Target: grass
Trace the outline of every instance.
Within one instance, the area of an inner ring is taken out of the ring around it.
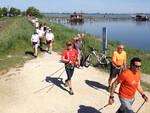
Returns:
[[[4,30],[0,32],[0,70],[7,70],[9,67],[16,66],[16,64],[21,63],[23,63],[27,57],[24,57],[25,53],[25,51],[32,50],[30,43],[30,39],[32,32],[33,34],[34,28],[25,18],[21,17],[16,17],[14,18],[2,18],[1,17],[0,22],[4,21],[7,22],[8,24],[3,27]],[[8,25],[10,23],[12,24]]]

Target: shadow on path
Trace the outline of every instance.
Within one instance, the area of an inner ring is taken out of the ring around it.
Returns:
[[[94,81],[86,80],[85,83],[91,87],[97,90],[99,89],[103,89],[107,91],[107,86],[104,85],[100,83]]]
[[[54,76],[54,78],[47,76],[45,80],[46,80],[46,82],[55,84],[47,91],[50,91],[53,87],[55,85],[61,89],[67,92],[68,92],[68,90],[61,86],[65,84],[64,83],[62,80],[64,79],[60,78],[55,78]]]
[[[108,93],[108,87],[100,83],[94,81],[86,80],[85,83],[91,87],[97,90],[99,89],[103,89],[107,91]],[[119,94],[116,92],[115,90],[115,94]]]
[[[81,105],[78,107],[80,107],[78,111],[78,113],[102,113],[100,112],[93,107]]]
[[[25,55],[29,55],[34,56],[34,52],[30,51],[26,51],[25,54]]]

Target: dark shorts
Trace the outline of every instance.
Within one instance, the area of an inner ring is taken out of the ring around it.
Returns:
[[[71,68],[65,67],[66,72],[67,76],[67,80],[65,81],[71,80],[72,77],[74,72],[74,68]]]
[[[39,43],[35,42],[32,42],[32,45],[34,46]]]
[[[114,78],[119,75],[122,71],[124,69],[116,69],[112,66],[111,65],[110,74],[110,78]]]
[[[51,40],[47,41],[46,40],[46,44],[49,46],[52,42]]]

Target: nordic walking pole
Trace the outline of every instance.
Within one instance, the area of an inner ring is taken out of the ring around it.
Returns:
[[[100,111],[108,106],[110,104],[106,104],[106,105],[99,109],[98,111]]]
[[[140,112],[139,111],[145,103],[146,102],[145,100],[136,112],[136,113]]]
[[[48,76],[52,76],[58,72],[66,66],[64,66],[58,69],[58,70]],[[45,79],[43,80],[42,81],[42,82],[46,80]]]
[[[48,89],[47,93],[53,88],[55,84],[53,83],[51,88]],[[58,78],[60,78],[64,72],[66,70],[63,70],[63,71],[59,76]]]

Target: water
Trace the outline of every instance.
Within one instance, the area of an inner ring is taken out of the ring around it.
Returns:
[[[85,20],[84,24],[80,24],[72,25],[71,24],[67,22],[67,20],[60,21],[54,20],[50,20],[53,22],[61,23],[70,28],[78,29],[80,31],[89,33],[97,36],[102,37],[102,28],[105,27],[107,28],[108,32],[108,40],[117,41],[119,41],[124,44],[132,47],[148,51],[149,53],[150,51],[150,21],[148,21],[138,22],[132,19],[125,20],[105,19],[95,19],[93,20]]]
[[[150,22],[138,22],[130,20],[126,21],[111,21],[105,20],[107,21],[91,22],[87,22],[82,25],[76,25],[64,24],[68,27],[77,29],[83,32],[85,32],[98,36],[102,37],[102,28],[105,27],[107,28],[108,32],[108,40],[117,41],[119,41],[124,44],[132,47],[142,49],[150,52]]]

